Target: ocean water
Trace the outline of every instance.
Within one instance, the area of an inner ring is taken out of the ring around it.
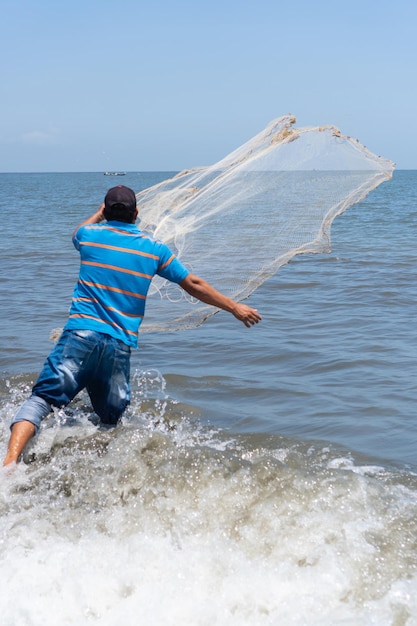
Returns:
[[[0,613],[2,626],[151,624],[158,626],[250,625],[385,626],[417,626],[417,474],[416,365],[417,171],[395,171],[394,176],[333,222],[331,254],[298,256],[263,285],[249,299],[262,313],[264,321],[249,330],[223,311],[197,329],[171,333],[145,333],[132,360],[133,384],[132,403],[122,424],[113,430],[100,430],[88,420],[91,408],[82,394],[67,412],[57,411],[44,424],[40,436],[29,445],[23,461],[12,475],[0,471]],[[75,225],[95,210],[114,181],[100,173],[64,174],[0,174],[1,239],[0,394],[0,455],[5,455],[10,419],[26,396],[51,346],[50,331],[64,325],[78,268],[78,257],[69,237]],[[170,173],[127,173],[122,182],[138,191],[168,177]]]

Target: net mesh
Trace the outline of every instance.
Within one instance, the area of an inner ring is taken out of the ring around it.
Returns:
[[[374,155],[356,140],[343,135],[334,126],[295,128],[295,117],[288,115],[274,121],[262,132],[214,165],[181,172],[176,176],[137,194],[141,228],[169,245],[188,268],[234,300],[242,301],[294,256],[301,253],[330,251],[330,229],[333,219],[354,203],[358,202],[382,182],[391,178],[394,166],[391,161]],[[216,312],[215,308],[194,301],[178,286],[155,276],[150,289],[145,319],[141,331],[173,331],[197,326]]]

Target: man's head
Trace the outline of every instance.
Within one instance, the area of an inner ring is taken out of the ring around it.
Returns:
[[[130,223],[135,222],[137,216],[136,197],[133,190],[125,186],[119,185],[108,190],[104,203],[104,216],[107,221],[113,220]]]

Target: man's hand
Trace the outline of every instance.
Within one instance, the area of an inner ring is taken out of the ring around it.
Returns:
[[[241,303],[236,303],[235,308],[231,311],[234,316],[245,324],[245,326],[249,327],[257,323],[263,319],[256,309],[252,308],[245,304]]]

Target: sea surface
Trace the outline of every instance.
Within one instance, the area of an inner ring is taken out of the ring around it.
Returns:
[[[417,284],[417,171],[395,171],[392,178],[333,221],[331,253],[297,256],[257,290],[248,301],[264,315],[262,323],[248,330],[228,313],[219,312],[199,328],[173,333],[144,333],[132,360],[132,403],[122,423],[115,430],[102,430],[90,422],[91,407],[83,394],[65,411],[55,411],[12,475],[0,470],[0,626],[112,625],[193,626],[417,626]],[[64,326],[78,269],[78,255],[71,243],[72,228],[99,207],[109,186],[121,182],[139,191],[174,174],[165,172],[133,172],[116,181],[100,173],[0,174],[1,233],[0,238],[0,456],[6,451],[10,420],[29,391],[52,345],[50,331]]]

